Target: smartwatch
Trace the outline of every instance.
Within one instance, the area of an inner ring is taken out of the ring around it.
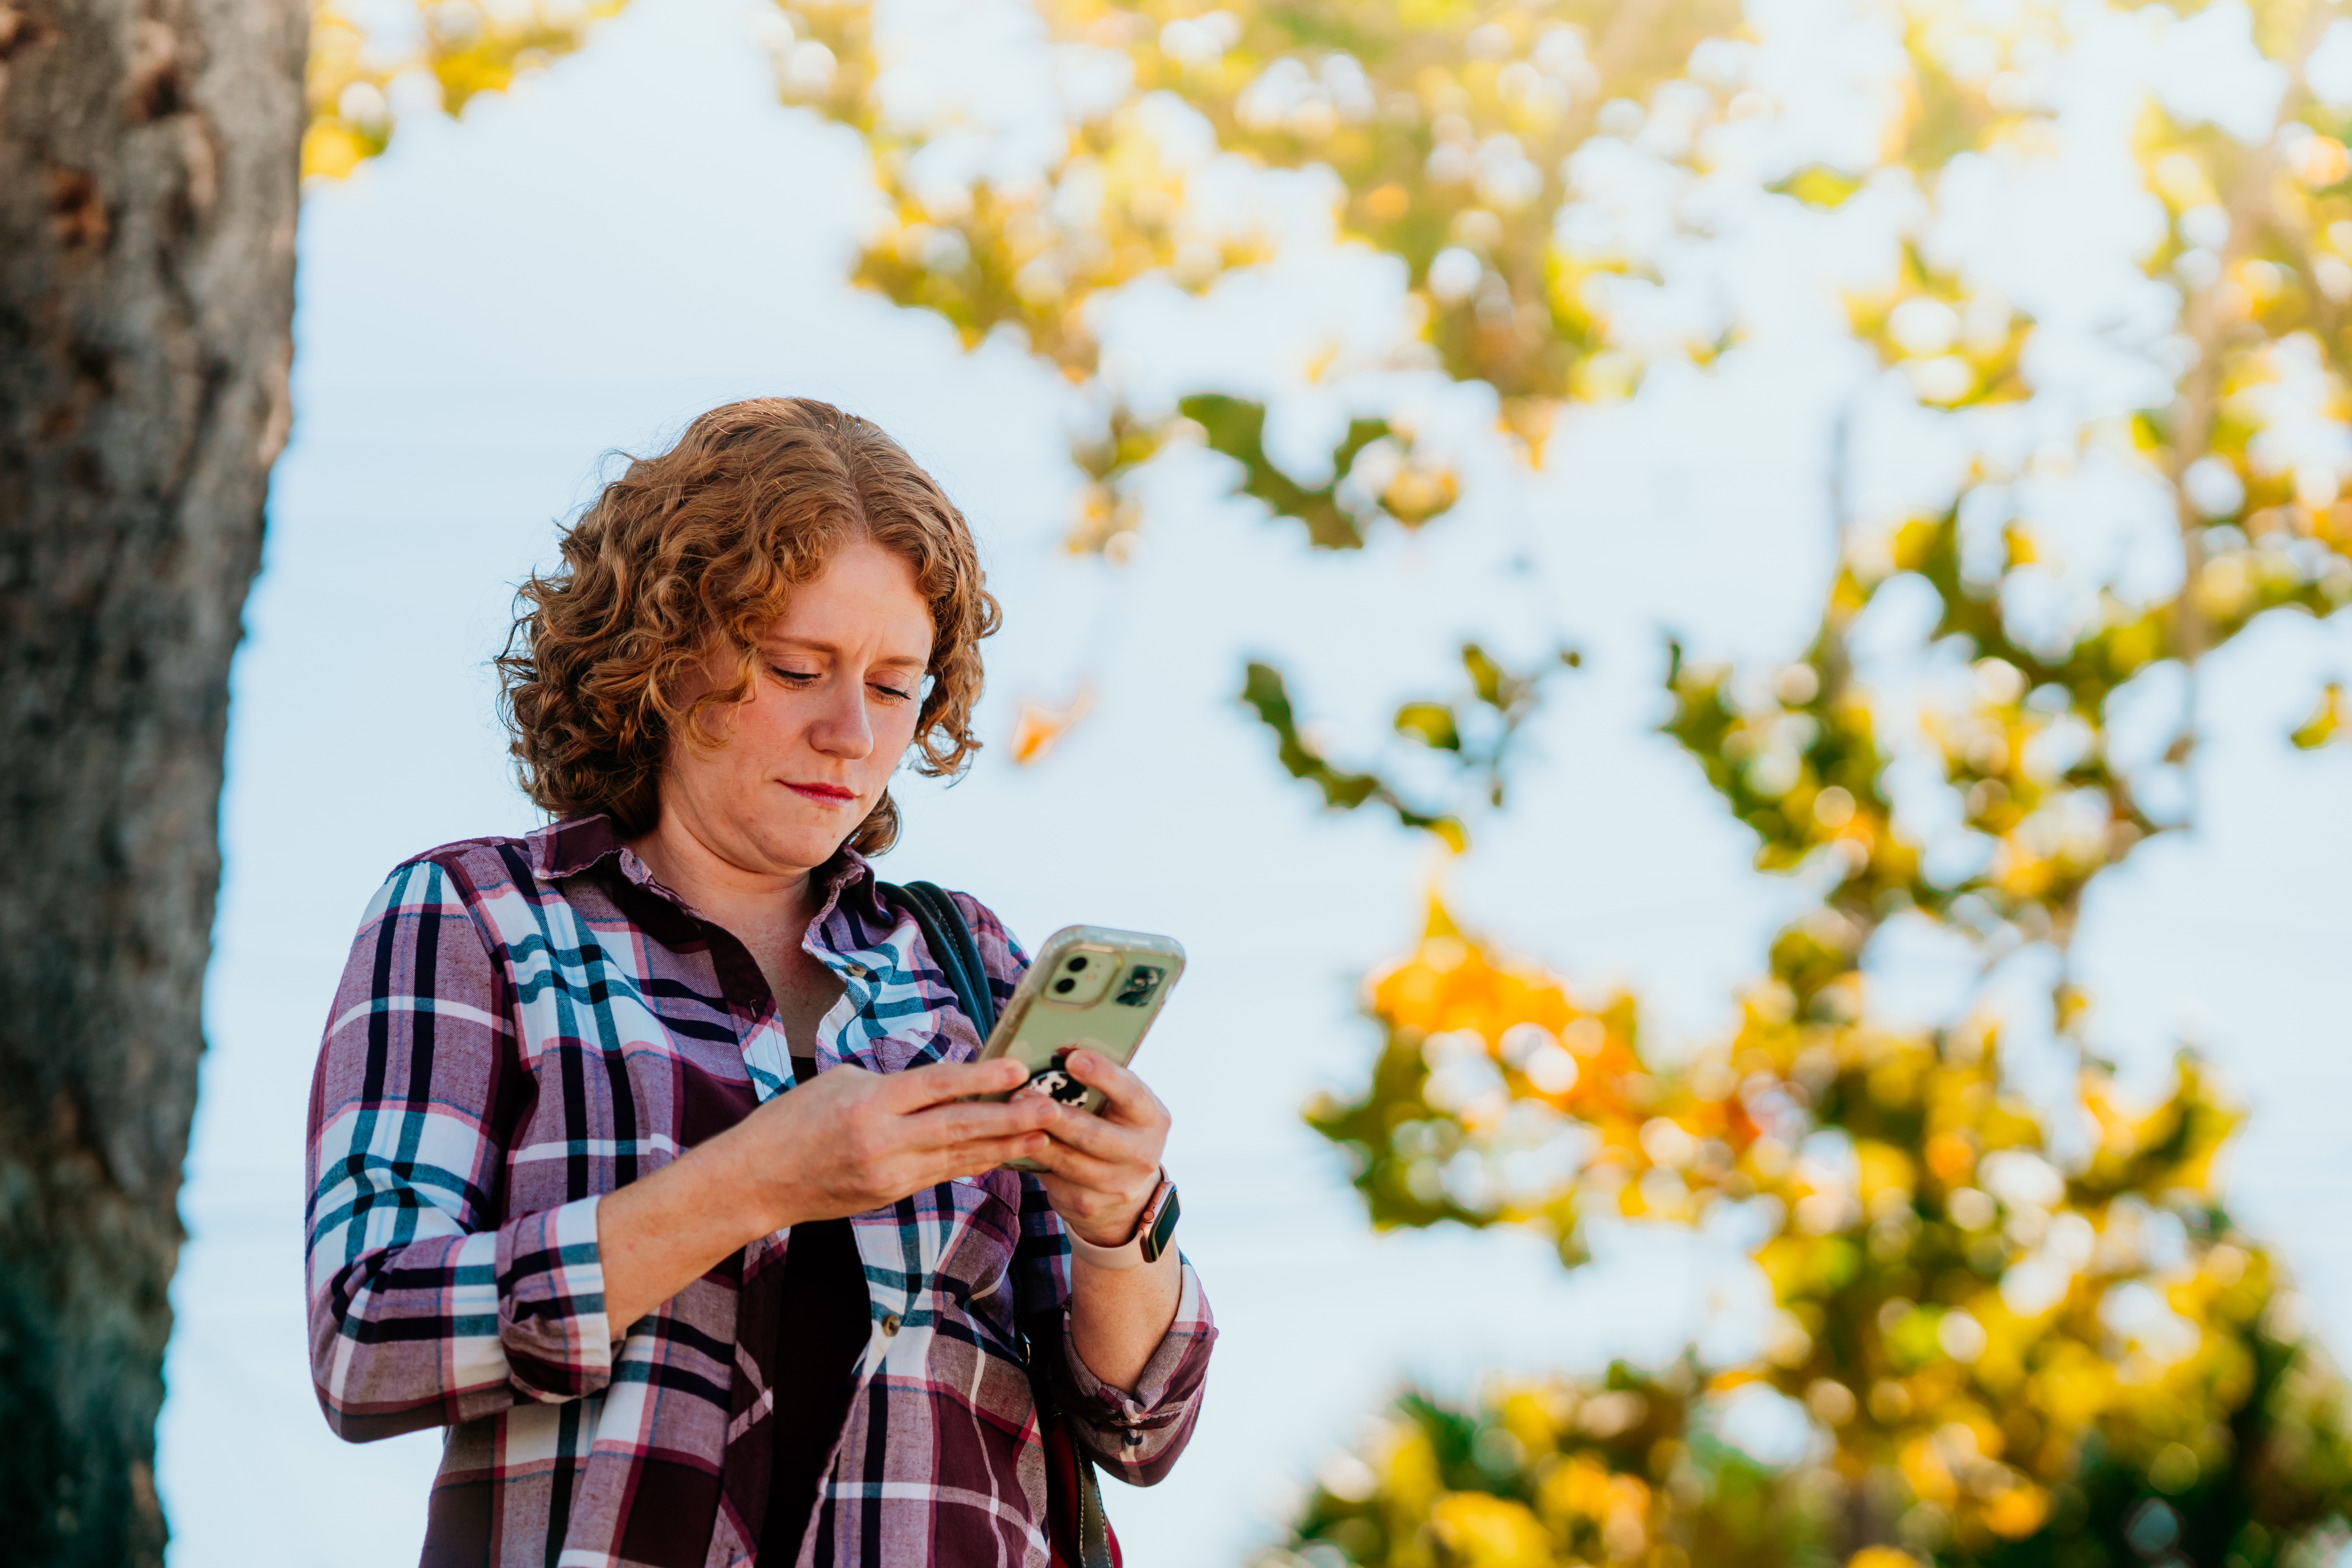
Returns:
[[[1099,1268],[1122,1269],[1150,1264],[1171,1249],[1173,1236],[1180,1215],[1177,1188],[1163,1173],[1158,1186],[1143,1209],[1134,1237],[1122,1246],[1107,1247],[1088,1243],[1073,1233],[1066,1235],[1074,1257]]]

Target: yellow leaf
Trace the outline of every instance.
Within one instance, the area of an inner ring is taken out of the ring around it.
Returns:
[[[2014,1487],[1997,1495],[1985,1508],[1984,1518],[1988,1527],[2005,1539],[2018,1540],[2032,1534],[2041,1528],[2049,1512],[2048,1493],[2039,1487],[2028,1484]]]
[[[2301,151],[2291,159],[2294,174],[2305,184],[2315,188],[2339,184],[2352,172],[2352,155],[2348,155],[2344,143],[2326,134],[2315,134],[2302,143]]]
[[[1447,1549],[1449,1561],[1465,1568],[1549,1568],[1553,1561],[1550,1535],[1530,1509],[1522,1503],[1481,1493],[1451,1493],[1439,1498],[1431,1510],[1432,1529]]]
[[[1975,1161],[1975,1149],[1967,1138],[1957,1132],[1939,1132],[1928,1141],[1924,1153],[1929,1169],[1947,1187],[1961,1185],[1967,1182],[1973,1171]]]
[[[1460,494],[1459,479],[1450,468],[1409,464],[1401,468],[1381,497],[1383,509],[1407,528],[1415,528],[1454,506]]]
[[[1012,759],[1017,765],[1027,766],[1039,763],[1055,745],[1087,714],[1096,698],[1091,684],[1081,683],[1069,701],[1057,709],[1032,700],[1022,702],[1010,744]]]
[[[301,145],[301,171],[304,176],[340,180],[366,158],[369,150],[361,139],[337,121],[321,121],[313,122],[305,132]]]
[[[2315,750],[2328,743],[2341,729],[2346,716],[2345,687],[2339,682],[2329,682],[2324,690],[2319,702],[2311,717],[2291,735],[2292,742],[2301,750]]]
[[[1836,208],[1860,188],[1861,182],[1852,176],[1816,163],[1801,171],[1773,187],[1778,193],[1789,195],[1809,205],[1822,208]]]
[[[1566,1526],[1579,1521],[1598,1521],[1607,1514],[1610,1500],[1610,1475],[1605,1466],[1585,1454],[1578,1453],[1553,1469],[1540,1486],[1538,1501],[1547,1516]]]
[[[1860,1140],[1856,1144],[1862,1197],[1866,1206],[1881,1192],[1894,1190],[1907,1194],[1915,1190],[1916,1172],[1912,1161],[1906,1153],[1891,1145],[1873,1140]]]

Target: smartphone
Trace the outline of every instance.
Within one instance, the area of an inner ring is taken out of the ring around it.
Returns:
[[[981,1060],[1009,1057],[1021,1062],[1031,1073],[1026,1085],[990,1100],[1037,1093],[1099,1113],[1103,1099],[1064,1071],[1063,1056],[1081,1047],[1124,1065],[1130,1061],[1185,966],[1181,945],[1171,937],[1087,926],[1071,926],[1055,932],[1037,953],[980,1054]],[[1037,1170],[1033,1162],[1014,1161],[1013,1169]]]

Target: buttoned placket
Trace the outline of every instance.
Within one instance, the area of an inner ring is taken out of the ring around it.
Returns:
[[[763,1103],[795,1084],[797,1076],[772,990],[742,942],[658,881],[640,857],[624,845],[617,862],[625,879],[692,923],[711,954],[714,977],[734,1023],[756,1096]],[[950,1215],[943,1234],[928,1226],[919,1229],[918,1266],[909,1269],[899,1220],[852,1225],[875,1316],[874,1336],[857,1371],[860,1392],[894,1350],[919,1300],[969,1229],[969,1216],[959,1211]],[[839,919],[839,900],[869,871],[861,862],[833,869],[825,896],[809,921],[802,947],[844,982],[844,994],[820,1021],[814,1044],[819,1073],[854,1059],[856,1053],[845,1046],[850,1026],[879,1000],[881,975],[873,966],[835,949],[829,928]],[[763,1264],[776,1268],[790,1239],[788,1229],[765,1239],[777,1254]],[[901,1276],[911,1278],[911,1289],[889,1283]],[[919,1345],[904,1352],[920,1358]]]
[[[844,1048],[849,1026],[879,999],[879,975],[874,968],[835,949],[826,928],[835,919],[843,892],[856,883],[865,868],[861,866],[844,868],[833,876],[826,896],[812,916],[803,940],[803,951],[815,958],[844,984],[844,994],[825,1014],[817,1026],[814,1058],[819,1073],[849,1059],[852,1053]]]

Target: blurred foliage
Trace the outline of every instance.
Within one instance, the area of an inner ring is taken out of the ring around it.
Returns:
[[[1290,478],[1268,458],[1263,447],[1264,405],[1213,393],[1185,397],[1178,404],[1181,413],[1200,426],[1210,448],[1242,464],[1244,475],[1240,492],[1263,501],[1276,516],[1294,518],[1305,525],[1312,545],[1323,549],[1360,548],[1364,539],[1359,520],[1339,498],[1339,490],[1363,448],[1390,434],[1385,420],[1363,419],[1351,420],[1346,437],[1332,454],[1334,478],[1329,484],[1309,490]]]
[[[1930,760],[1958,805],[1961,862],[1930,867],[1920,833],[1897,830],[1897,805],[1872,695],[1855,684],[1844,638],[1894,574],[1867,579],[1849,562],[1834,581],[1815,646],[1759,689],[1741,695],[1728,668],[1690,666],[1671,647],[1667,682],[1674,708],[1664,728],[1704,767],[1709,781],[1759,840],[1756,864],[1768,872],[1815,871],[1827,906],[1790,932],[1775,951],[1775,970],[1803,1002],[1850,968],[1860,944],[1886,915],[1914,910],[1972,925],[2011,921],[2032,940],[2069,931],[2087,880],[2156,828],[2109,760],[2103,731],[2107,700],[2116,688],[2168,651],[2163,614],[2116,606],[2058,657],[2043,658],[2008,634],[1991,591],[1961,580],[1958,512],[1903,524],[1885,563],[1933,589],[1941,611],[1928,639],[1968,658],[1965,683],[1916,718],[1921,734],[1914,755]]]
[[[300,149],[304,178],[340,178],[384,149],[394,131],[395,95],[407,87],[412,98],[457,115],[476,94],[503,90],[582,44],[595,22],[617,11],[624,0],[437,0],[416,5],[397,5],[361,19],[362,8],[332,0],[314,0],[307,85],[310,121]]]
[[[1735,10],[1660,6],[1531,8],[1365,3],[1209,10],[1181,4],[1118,5],[1077,0],[1042,10],[1055,38],[1118,60],[1125,89],[1078,107],[1069,148],[1033,184],[964,205],[908,176],[924,132],[859,104],[849,114],[872,134],[902,228],[868,247],[865,276],[889,293],[940,309],[974,340],[1008,319],[1024,326],[1040,348],[1084,367],[1088,346],[1083,324],[1066,320],[1089,293],[1161,268],[1192,288],[1261,254],[1268,237],[1202,210],[1195,196],[1205,166],[1179,161],[1150,100],[1166,93],[1205,121],[1219,150],[1267,167],[1330,169],[1345,192],[1343,231],[1403,258],[1429,305],[1432,335],[1457,375],[1491,381],[1511,396],[1565,390],[1574,310],[1557,302],[1548,217],[1561,197],[1558,163],[1588,127],[1605,75],[1632,87],[1671,75],[1706,26],[1736,21]],[[865,6],[803,6],[791,14],[839,54],[862,53]],[[1493,266],[1473,268],[1465,283],[1427,283],[1434,258],[1466,237]],[[925,247],[938,231],[963,238],[959,266],[925,265]],[[1598,58],[1590,58],[1579,16],[1606,25]],[[1067,196],[1080,192],[1086,223],[1071,224]],[[1504,293],[1475,298],[1488,275]]]
[[[1429,830],[1457,849],[1467,846],[1460,822],[1453,816],[1422,810],[1409,804],[1376,774],[1346,771],[1333,765],[1315,741],[1301,731],[1282,675],[1267,664],[1253,661],[1247,666],[1242,700],[1276,734],[1280,763],[1291,775],[1317,785],[1328,807],[1348,811],[1371,802],[1390,808],[1402,826]]]
[[[1469,940],[1436,907],[1421,946],[1370,983],[1369,1005],[1386,1039],[1364,1098],[1318,1104],[1309,1121],[1348,1149],[1376,1225],[1538,1224],[1578,1263],[1591,1216],[1699,1225],[1719,1210],[1763,1237],[1753,1251],[1775,1306],[1754,1360],[1694,1371],[1706,1397],[1695,1407],[1645,1388],[1642,1406],[1673,1417],[1633,1447],[1591,1444],[1594,1400],[1617,1398],[1627,1376],[1507,1393],[1476,1414],[1439,1412],[1410,1399],[1381,1435],[1328,1469],[1299,1521],[1291,1555],[1326,1541],[1364,1563],[1834,1562],[1876,1543],[1950,1563],[2155,1562],[2315,1562],[2343,1541],[2352,1462],[2344,1387],[2264,1249],[2235,1228],[2219,1201],[2212,1165],[2236,1121],[2189,1056],[2164,1102],[2135,1114],[2095,1070],[2082,1081],[2083,1147],[2067,1147],[2000,1078],[1997,1034],[1981,1018],[1948,1031],[1902,1035],[1864,1021],[1857,975],[1820,989],[1801,1015],[1792,987],[1776,979],[1757,989],[1723,1050],[1667,1068],[1641,1054],[1636,1006],[1622,995],[1588,1006],[1558,977]],[[1707,1416],[1755,1384],[1801,1404],[1819,1434],[1807,1458],[1775,1469],[1706,1447]],[[1570,1473],[1623,1479],[1616,1531],[1554,1502],[1603,1492]]]
[[[2332,613],[2352,599],[2341,476],[2348,268],[2326,236],[2348,171],[2338,132],[2299,89],[2299,58],[2317,38],[2313,12],[2258,17],[2294,87],[2259,145],[2148,113],[2141,157],[2176,232],[2147,262],[2186,297],[2167,395],[2123,433],[2086,429],[2061,467],[2118,450],[2179,498],[2180,586],[2154,595],[2101,589],[2095,614],[2057,636],[2019,613],[2020,588],[2052,573],[2054,549],[2018,498],[2033,477],[1989,454],[1942,512],[1875,526],[1852,517],[1812,645],[1785,668],[1746,671],[1668,653],[1664,729],[1755,837],[1758,868],[1798,879],[1817,901],[1780,932],[1731,1037],[1671,1067],[1645,1057],[1631,997],[1580,998],[1565,979],[1469,938],[1435,905],[1421,946],[1366,985],[1383,1044],[1362,1091],[1311,1107],[1309,1122],[1346,1149],[1375,1225],[1534,1225],[1580,1264],[1594,1220],[1744,1226],[1774,1308],[1753,1357],[1693,1369],[1696,1399],[1640,1396],[1670,1421],[1652,1447],[1595,1449],[1572,1414],[1622,1391],[1625,1377],[1491,1392],[1475,1411],[1407,1399],[1376,1436],[1327,1466],[1287,1543],[1262,1562],[1465,1564],[1755,1561],[2055,1564],[2323,1563],[2345,1544],[2352,1481],[2345,1389],[2268,1253],[2230,1222],[2212,1167],[2235,1122],[2192,1056],[2160,1105],[2132,1112],[2095,1062],[2080,1081],[2078,1125],[2005,1088],[1992,1011],[1940,1030],[1901,1032],[1873,1019],[1862,956],[1889,919],[1927,920],[1969,939],[1985,964],[2037,942],[2065,949],[2090,880],[2187,816],[2179,772],[2196,739],[2192,707],[2155,761],[2119,763],[2107,742],[2119,690],[2196,663],[2268,610]],[[2032,324],[1908,248],[1891,287],[1848,299],[1851,326],[1925,406],[1965,413],[2030,400]],[[2036,109],[2022,79],[1977,61],[1973,94],[1947,68],[1962,35],[2012,49],[1979,15],[1910,13],[1916,100],[1885,162],[1927,172],[1962,151],[2031,149]],[[1886,594],[1924,595],[1946,679],[1902,701],[1856,677],[1855,629]],[[1815,1435],[1801,1460],[1762,1468],[1702,1437],[1736,1398],[1794,1400]],[[1866,174],[1808,167],[1775,188],[1825,213],[1851,201]],[[1613,1535],[1554,1503],[1572,1474],[1622,1485]],[[2308,750],[2332,739],[2343,698],[2333,685],[2293,740]],[[2084,1001],[2062,982],[2052,1005],[2064,1039]],[[2050,46],[2053,15],[2028,10],[2014,25]]]
[[[1433,753],[1440,761],[1447,792],[1467,803],[1499,808],[1506,801],[1506,770],[1515,735],[1535,709],[1547,677],[1581,663],[1581,655],[1570,648],[1525,675],[1508,670],[1477,643],[1465,643],[1459,651],[1469,690],[1454,700],[1415,700],[1397,708],[1392,731],[1426,758]],[[1410,805],[1409,794],[1377,773],[1347,771],[1331,763],[1322,743],[1301,728],[1283,675],[1270,665],[1253,660],[1246,667],[1241,700],[1276,734],[1279,763],[1293,776],[1317,785],[1328,808],[1348,811],[1370,804],[1392,810],[1402,826],[1431,831],[1456,853],[1469,847],[1460,812]]]
[[[1708,1429],[1709,1396],[1691,1366],[1679,1364],[1660,1375],[1622,1364],[1589,1384],[1494,1381],[1476,1409],[1454,1410],[1416,1393],[1402,1397],[1362,1455],[1344,1454],[1325,1466],[1303,1513],[1297,1547],[1265,1561],[1318,1563],[1318,1558],[1381,1564],[1610,1563],[1733,1563],[1760,1568],[1827,1563],[1832,1521],[1821,1489],[1807,1478],[1759,1465]]]
[[[954,172],[979,129],[956,107],[888,90],[888,51],[875,47],[872,8],[845,0],[811,0],[778,9],[767,34],[783,96],[852,125],[869,140],[889,212],[866,241],[856,277],[902,304],[937,310],[971,343],[1005,329],[1099,395],[1107,426],[1132,423],[1149,434],[1118,469],[1086,463],[1097,486],[1082,502],[1072,545],[1094,549],[1106,535],[1086,522],[1122,507],[1126,470],[1158,448],[1176,414],[1142,417],[1101,374],[1092,316],[1099,296],[1146,279],[1202,293],[1224,274],[1267,260],[1278,249],[1285,216],[1247,178],[1252,170],[1306,173],[1291,204],[1327,205],[1338,237],[1392,255],[1404,266],[1430,363],[1497,389],[1507,426],[1538,446],[1562,398],[1631,380],[1631,363],[1604,347],[1584,279],[1613,263],[1560,244],[1554,219],[1568,194],[1564,160],[1590,136],[1603,104],[1673,81],[1696,42],[1739,21],[1729,0],[1518,5],[1380,0],[1205,9],[1183,1],[1045,0],[1037,12],[1054,40],[1065,133],[1021,166],[982,179]],[[1381,498],[1386,513],[1412,527],[1449,508],[1459,483],[1445,463],[1405,461]],[[1291,510],[1326,549],[1361,542],[1327,500]],[[1281,510],[1287,494],[1273,465],[1219,445],[1245,463],[1255,494]],[[1216,440],[1230,425],[1192,416]],[[1231,412],[1227,389],[1201,388]]]
[[[1092,684],[1082,681],[1068,701],[1056,705],[1028,699],[1020,705],[1010,746],[1011,760],[1020,765],[1030,765],[1042,760],[1091,710],[1096,695]]]

